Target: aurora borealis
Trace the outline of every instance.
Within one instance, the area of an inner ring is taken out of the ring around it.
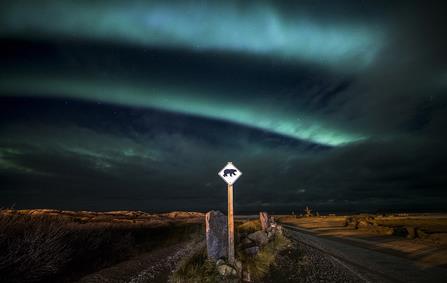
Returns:
[[[93,3],[74,1],[43,1],[39,3],[26,1],[16,1],[2,10],[3,28],[5,34],[12,32],[35,37],[34,30],[51,35],[71,36],[123,42],[153,47],[184,48],[200,51],[217,50],[225,50],[233,52],[243,52],[295,60],[299,59],[324,64],[343,64],[355,60],[355,65],[367,65],[375,56],[381,44],[379,31],[372,25],[368,28],[361,23],[345,25],[342,21],[335,26],[322,20],[316,21],[300,14],[300,7],[293,7],[296,12],[288,15],[287,8],[267,2],[253,2],[181,1],[174,3],[168,3],[161,1],[139,1],[124,4],[119,1],[111,1],[105,5],[101,2]],[[53,20],[48,21],[47,15]]]
[[[446,205],[445,178],[442,168],[446,167],[443,129],[446,122],[445,76],[447,67],[444,57],[443,17],[436,4],[424,6],[422,16],[420,4],[407,2],[355,1],[222,1],[134,1],[130,3],[119,1],[48,1],[11,1],[0,4],[0,179],[0,206],[47,207],[78,209],[204,210],[225,207],[225,189],[216,172],[228,161],[234,161],[244,173],[237,186],[235,207],[241,211],[292,211],[308,204],[321,210],[438,210]]]

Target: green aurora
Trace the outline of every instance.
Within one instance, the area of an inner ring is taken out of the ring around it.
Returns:
[[[199,5],[192,5],[192,1],[133,1],[132,4],[119,1],[13,1],[3,6],[0,12],[0,34],[22,34],[28,37],[51,37],[58,36],[72,38],[85,38],[117,42],[123,42],[152,47],[184,48],[200,51],[210,50],[240,52],[290,60],[310,62],[346,70],[360,69],[372,63],[383,44],[384,37],[379,24],[366,26],[365,23],[340,21],[336,26],[328,21],[328,17],[312,17],[303,13],[296,7],[282,7],[266,2],[227,1],[223,2],[203,2]],[[332,9],[329,3],[326,9]]]
[[[215,95],[215,93],[203,93],[191,91],[187,92],[183,89],[177,89],[170,87],[139,84],[133,84],[122,82],[80,80],[63,78],[35,76],[31,78],[21,77],[9,77],[0,79],[0,87],[1,93],[16,93],[22,96],[31,96],[37,93],[52,97],[65,98],[70,98],[141,107],[150,107],[170,111],[222,120],[257,128],[294,138],[324,145],[336,146],[365,139],[367,136],[346,132],[329,126],[308,114],[292,112],[278,108],[271,108],[255,102],[251,103],[246,103],[232,99],[230,101],[222,95]]]
[[[273,60],[293,64],[314,64],[337,73],[355,74],[374,62],[385,41],[385,35],[378,24],[364,23],[338,18],[335,25],[330,18],[306,14],[293,6],[289,7],[267,2],[204,2],[200,5],[192,5],[187,1],[169,3],[162,1],[136,1],[131,4],[118,1],[91,2],[75,1],[15,1],[3,5],[0,14],[0,36],[7,37],[43,40],[54,39],[84,40],[101,43],[109,42],[133,46],[179,50],[187,50],[192,53],[211,52],[221,52],[254,56],[265,61]],[[113,81],[97,80],[78,76],[72,77],[62,74],[41,75],[38,70],[46,66],[41,66],[32,73],[15,73],[11,71],[0,77],[0,90],[2,94],[22,96],[36,95],[87,100],[141,107],[148,107],[228,121],[323,145],[336,146],[369,138],[366,134],[344,129],[322,117],[303,111],[304,105],[289,105],[283,102],[265,103],[257,101],[257,93],[246,93],[242,90],[235,90],[240,94],[230,99],[219,89],[194,89],[150,82],[134,83],[122,78]],[[332,9],[329,3],[324,9]],[[269,93],[270,97],[275,97],[276,93]]]

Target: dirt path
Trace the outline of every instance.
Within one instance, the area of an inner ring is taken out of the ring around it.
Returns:
[[[163,248],[158,249],[152,252],[144,254],[132,259],[83,277],[78,283],[97,283],[101,282],[116,283],[125,283],[163,282],[167,282],[170,275],[182,258],[190,254],[197,249],[203,247],[205,243],[204,243],[203,239],[196,239]]]
[[[337,269],[343,269],[350,274],[350,279],[356,278],[356,282],[443,282],[447,276],[447,269],[440,267],[424,267],[409,259],[389,254],[387,254],[366,246],[359,246],[346,240],[340,241],[328,238],[318,236],[305,229],[284,225],[287,231],[287,235],[297,243],[304,252],[304,256],[317,258],[313,263],[320,273],[327,273],[327,268],[318,266],[319,258],[324,258],[333,263],[338,263]],[[336,279],[332,280],[323,278],[322,282],[350,282]],[[322,266],[332,266],[326,263]],[[309,282],[307,281],[295,281],[298,282]]]

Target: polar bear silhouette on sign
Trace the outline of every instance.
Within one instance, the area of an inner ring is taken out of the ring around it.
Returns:
[[[235,176],[237,171],[236,169],[225,169],[224,172],[223,177],[227,177],[229,175],[231,178],[234,174]]]

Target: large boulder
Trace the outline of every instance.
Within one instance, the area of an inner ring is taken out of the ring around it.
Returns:
[[[270,228],[270,219],[267,212],[260,212],[259,215],[260,222],[261,224],[262,230],[266,231],[269,226]]]
[[[258,246],[254,246],[249,248],[244,249],[244,253],[250,256],[253,256],[257,255],[260,250],[260,248]]]
[[[226,258],[228,254],[227,218],[222,212],[218,211],[211,211],[206,214],[206,238],[207,250],[208,258],[215,261],[221,258]]]
[[[251,247],[256,245],[257,244],[253,241],[247,238],[244,238],[240,241],[239,246],[239,247],[243,249],[246,248]]]
[[[236,259],[235,260],[233,265],[237,272],[239,278],[240,277],[241,277],[243,269],[242,262],[240,260]]]
[[[253,233],[252,233],[247,236],[247,238],[255,242],[258,246],[262,246],[267,244],[269,240],[266,232],[262,231],[257,231]]]

